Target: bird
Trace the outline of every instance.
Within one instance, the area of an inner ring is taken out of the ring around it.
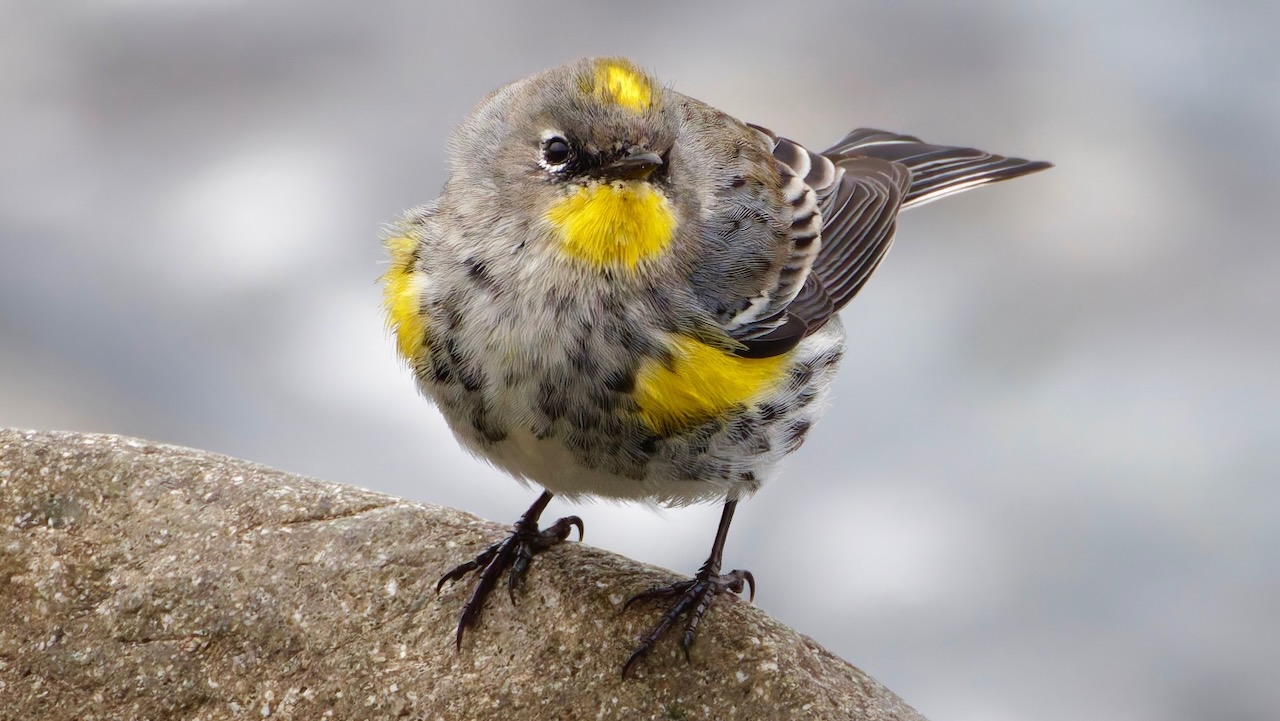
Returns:
[[[541,515],[553,497],[611,499],[667,506],[721,503],[721,516],[708,558],[692,578],[635,593],[625,606],[664,601],[668,608],[621,666],[625,678],[677,623],[687,659],[701,623],[718,596],[756,591],[750,571],[723,569],[724,549],[736,506],[778,475],[778,462],[801,446],[823,407],[846,347],[839,312],[865,285],[894,241],[899,212],[972,188],[1044,170],[1052,165],[963,147],[931,144],[909,135],[860,127],[821,153],[677,92],[625,57],[581,58],[514,81],[487,95],[458,127],[449,141],[449,176],[436,200],[408,211],[382,234],[389,260],[382,284],[387,326],[422,395],[436,404],[462,447],[541,493],[506,536],[439,577],[435,591],[474,574],[475,584],[459,615],[453,638],[460,652],[464,631],[476,626],[488,599],[503,579],[513,602],[535,556],[585,531],[581,518],[571,515],[540,528]]]

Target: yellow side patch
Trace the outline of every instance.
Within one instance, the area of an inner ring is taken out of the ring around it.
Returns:
[[[387,317],[387,325],[395,333],[399,354],[409,361],[419,358],[425,347],[425,322],[421,309],[422,276],[413,269],[414,253],[418,240],[405,236],[396,236],[386,240],[385,245],[391,256],[391,266],[383,276],[383,307]]]
[[[621,184],[593,184],[581,188],[574,194],[552,205],[545,217],[559,233],[565,251],[570,255],[598,267],[617,266],[633,269],[643,260],[657,256],[669,247],[677,224],[668,200],[645,182]]]
[[[766,358],[743,358],[705,344],[689,337],[679,336],[673,339],[671,349],[675,356],[675,363],[669,368],[658,360],[648,360],[637,374],[635,396],[643,421],[657,433],[667,433],[681,431],[722,414],[735,406],[745,403],[778,386],[785,376],[790,354]]]
[[[592,78],[584,84],[584,89],[603,102],[615,104],[636,112],[646,111],[652,106],[654,93],[653,86],[647,75],[633,64],[623,58],[609,58],[596,61]]]

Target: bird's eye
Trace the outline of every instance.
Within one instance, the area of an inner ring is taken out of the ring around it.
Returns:
[[[542,157],[545,164],[552,167],[561,166],[568,162],[572,154],[572,150],[568,142],[565,138],[558,136],[553,136],[544,140],[542,148]]]

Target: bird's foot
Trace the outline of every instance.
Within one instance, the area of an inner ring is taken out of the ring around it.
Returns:
[[[513,525],[511,533],[504,539],[490,546],[474,559],[458,566],[443,575],[436,586],[437,593],[448,583],[456,581],[473,572],[478,572],[479,577],[469,599],[461,610],[456,631],[455,645],[460,649],[465,629],[475,626],[488,597],[505,570],[508,594],[514,604],[516,590],[528,572],[533,556],[566,540],[573,528],[577,528],[579,541],[583,538],[583,523],[576,515],[560,519],[545,529],[538,529],[535,515],[532,520],[527,515]]]
[[[654,648],[659,640],[681,616],[686,616],[681,644],[687,660],[701,620],[718,594],[729,592],[740,595],[746,587],[750,589],[749,599],[754,601],[755,583],[750,571],[736,570],[720,575],[717,567],[705,565],[693,579],[661,587],[652,588],[632,596],[624,605],[624,610],[636,603],[658,600],[675,599],[675,601],[623,665],[622,676],[626,678],[636,662],[648,655]]]

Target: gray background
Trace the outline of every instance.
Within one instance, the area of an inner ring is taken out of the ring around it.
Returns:
[[[504,82],[581,54],[627,54],[691,95],[819,148],[863,124],[1057,162],[1056,171],[937,203],[905,216],[895,251],[845,315],[851,346],[829,413],[777,480],[739,510],[726,563],[756,572],[761,606],[879,678],[935,721],[1122,719],[1274,719],[1280,711],[1280,471],[1277,294],[1280,157],[1279,3],[1047,1],[1017,8],[993,1],[954,9],[908,2],[573,4],[348,4],[122,1],[3,3],[0,12],[0,425],[118,432],[220,451],[312,475],[513,520],[534,496],[461,452],[396,360],[378,312],[379,225],[439,192],[446,133],[486,92]],[[660,512],[598,503],[582,509],[589,542],[688,574],[702,561],[714,532],[715,507]]]

